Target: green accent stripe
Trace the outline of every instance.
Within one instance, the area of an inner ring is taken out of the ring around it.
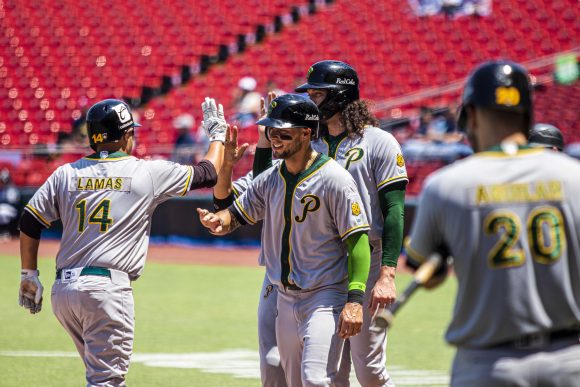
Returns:
[[[328,135],[323,139],[327,144],[329,149],[328,152],[328,156],[331,158],[336,159],[336,155],[338,150],[339,149],[341,144],[347,137],[347,132],[345,131],[343,132],[337,136],[332,136]]]
[[[290,174],[286,168],[285,162],[282,162],[279,169],[279,173],[285,185],[284,212],[284,226],[281,243],[281,281],[284,285],[288,285],[292,284],[289,277],[292,270],[292,266],[290,257],[292,248],[291,243],[291,235],[293,218],[292,209],[293,202],[295,198],[295,190],[300,184],[318,172],[324,164],[331,160],[329,157],[323,154],[319,154],[313,164],[307,169],[295,175]]]

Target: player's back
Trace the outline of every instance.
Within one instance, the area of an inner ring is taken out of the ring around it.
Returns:
[[[447,339],[454,344],[467,347],[482,347],[497,344],[523,334],[541,331],[566,329],[580,322],[580,201],[580,163],[564,155],[551,151],[524,149],[511,156],[501,151],[483,152],[456,163],[433,176],[426,187],[438,199],[437,215],[444,239],[454,257],[459,286],[453,320],[447,334]]]
[[[60,249],[57,258],[57,268],[69,268],[87,266],[98,266],[114,268],[128,273],[133,280],[142,272],[147,249],[152,213],[156,206],[169,197],[185,193],[192,173],[191,168],[164,161],[146,161],[122,154],[113,154],[104,159],[87,157],[70,164],[65,164],[55,171],[31,201],[29,207],[34,209],[46,219],[49,224],[54,220],[61,219],[63,226],[63,232]]]

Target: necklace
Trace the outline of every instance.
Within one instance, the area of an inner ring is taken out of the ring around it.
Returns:
[[[305,170],[311,167],[311,166],[316,158],[316,157],[318,154],[317,152],[313,150],[311,153],[311,155],[305,167]]]

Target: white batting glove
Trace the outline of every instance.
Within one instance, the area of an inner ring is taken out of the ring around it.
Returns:
[[[227,125],[224,114],[222,105],[220,104],[216,106],[216,101],[212,98],[206,97],[204,102],[202,104],[203,117],[202,126],[206,134],[210,140],[210,142],[219,141],[225,144],[226,137]]]
[[[29,310],[31,314],[34,314],[40,312],[42,307],[42,301],[43,287],[39,279],[39,270],[21,269],[21,280],[19,292],[19,305]]]

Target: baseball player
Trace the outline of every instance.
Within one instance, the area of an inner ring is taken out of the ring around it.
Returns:
[[[266,118],[257,122],[266,127],[275,157],[284,161],[260,174],[232,206],[215,214],[198,208],[202,224],[217,235],[227,234],[243,224],[253,224],[264,219],[262,245],[268,279],[278,287],[276,333],[281,363],[289,386],[329,386],[334,384],[343,346],[343,339],[359,334],[362,323],[362,304],[369,266],[370,256],[367,233],[369,229],[355,182],[349,174],[333,160],[313,150],[310,145],[311,136],[315,135],[318,128],[319,114],[316,105],[306,97],[287,94],[272,100]]]
[[[560,130],[556,127],[552,125],[543,123],[538,123],[534,125],[531,131],[528,139],[529,145],[534,146],[538,146],[562,152],[564,148],[564,139],[562,134]]]
[[[134,143],[135,122],[128,106],[122,101],[109,99],[96,103],[87,112],[87,126],[90,144],[95,153],[72,163],[59,167],[38,190],[27,205],[20,222],[21,259],[22,267],[19,297],[20,305],[35,313],[41,310],[43,289],[37,268],[37,254],[42,230],[58,219],[63,222],[63,234],[59,251],[56,258],[56,278],[52,290],[52,307],[57,318],[72,338],[85,365],[87,386],[124,386],[132,351],[134,330],[134,307],[131,283],[139,278],[144,266],[153,211],[161,203],[172,197],[185,195],[188,190],[215,185],[222,162],[227,128],[221,105],[217,107],[214,101],[207,98],[202,105],[204,112],[204,128],[211,142],[205,159],[193,167],[160,160],[146,161],[130,156]]]
[[[356,71],[349,65],[341,61],[325,60],[315,63],[308,71],[307,82],[297,88],[296,92],[307,92],[309,96],[319,107],[322,121],[321,136],[311,144],[314,149],[334,159],[350,173],[356,182],[371,228],[369,235],[372,253],[370,272],[366,288],[363,329],[361,334],[349,340],[350,352],[358,381],[363,386],[393,386],[386,369],[386,328],[378,328],[371,319],[378,309],[389,306],[396,299],[395,271],[402,244],[404,215],[404,196],[408,180],[405,165],[400,146],[393,136],[377,127],[378,121],[369,110],[366,103],[359,99],[359,80]],[[342,380],[347,380],[351,368],[348,351],[341,366]],[[256,153],[256,159],[261,161],[271,150],[258,147]]]
[[[458,288],[454,313],[446,334],[447,341],[458,348],[452,371],[451,386],[577,386],[580,380],[580,203],[577,198],[580,193],[580,164],[564,154],[526,145],[533,118],[532,89],[527,71],[521,66],[509,61],[491,61],[478,66],[468,79],[463,94],[463,106],[459,116],[459,127],[466,129],[476,154],[442,169],[429,177],[421,195],[407,250],[412,265],[422,262],[430,253],[439,251],[453,256]],[[442,269],[441,274],[429,285],[437,285],[447,272]]]
[[[262,385],[266,387],[287,387],[286,380],[281,365],[277,345],[275,327],[277,308],[277,287],[269,281],[265,274],[259,298],[258,311],[258,330],[260,365],[260,370]],[[233,204],[234,200],[247,190],[253,179],[253,172],[249,170],[247,174],[232,182],[233,167],[241,158],[247,148],[248,144],[244,144],[238,147],[237,136],[232,136],[231,141],[226,141],[225,145],[224,160],[221,171],[218,175],[217,183],[213,189],[214,208],[216,212],[225,209]],[[263,249],[260,249],[259,266],[265,266]]]

